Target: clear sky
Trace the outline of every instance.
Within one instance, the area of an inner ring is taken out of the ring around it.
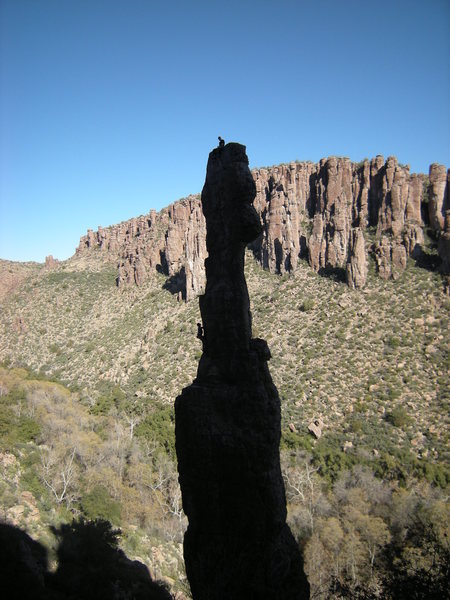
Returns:
[[[201,191],[208,153],[217,143],[217,136],[246,144],[251,167],[340,155],[356,161],[379,154],[395,155],[415,172],[427,172],[432,161],[450,165],[450,0],[252,0],[0,0],[0,258],[43,261],[47,253],[63,260],[71,255],[86,229],[107,226],[163,207],[183,196]]]

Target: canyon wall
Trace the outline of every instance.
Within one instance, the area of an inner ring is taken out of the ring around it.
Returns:
[[[410,174],[409,167],[399,164],[396,158],[379,156],[356,164],[345,158],[330,157],[317,163],[299,162],[251,170],[256,187],[255,207],[262,222],[262,234],[249,246],[263,267],[280,274],[295,271],[300,259],[306,259],[314,271],[330,271],[345,279],[351,287],[364,287],[367,270],[367,251],[373,254],[381,278],[396,278],[405,268],[408,257],[419,258],[424,239],[424,225],[428,226],[437,238],[443,273],[449,272],[449,232],[445,212],[450,209],[448,197],[449,172],[443,165],[431,164],[428,177],[422,174]],[[95,250],[114,254],[118,261],[118,286],[133,283],[139,285],[157,269],[169,276],[168,287],[188,300],[203,292],[205,283],[204,262],[206,255],[206,230],[199,195],[192,195],[174,203],[158,213],[154,210],[147,214],[113,226],[88,232],[81,239],[77,251],[78,255]]]

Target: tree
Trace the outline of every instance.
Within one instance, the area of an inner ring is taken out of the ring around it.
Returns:
[[[315,520],[318,514],[324,514],[329,510],[329,505],[323,492],[323,485],[318,475],[318,467],[313,467],[311,463],[310,458],[300,451],[292,455],[285,453],[281,454],[281,461],[283,477],[285,483],[286,495],[287,499],[291,506],[292,518],[294,528],[298,529],[301,537],[309,536],[314,532]]]
[[[58,504],[65,502],[68,507],[72,504],[79,494],[78,489],[78,470],[75,461],[76,448],[74,446],[70,451],[60,446],[53,446],[51,447],[40,447],[41,465],[41,477],[43,482],[51,492],[53,496]]]

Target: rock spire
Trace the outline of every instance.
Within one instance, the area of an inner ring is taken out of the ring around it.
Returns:
[[[299,549],[286,523],[286,501],[279,459],[280,423],[280,400],[267,366],[271,354],[265,340],[253,339],[248,291],[244,275],[244,254],[246,245],[261,233],[260,219],[252,204],[256,193],[255,183],[249,168],[244,146],[233,142],[212,151],[209,156],[206,179],[202,194],[202,207],[207,227],[206,292],[200,298],[203,352],[195,381],[175,401],[176,445],[179,476],[184,508],[189,524],[184,541],[184,553],[187,573],[194,600],[251,600],[298,600],[309,597],[309,587],[304,573]]]

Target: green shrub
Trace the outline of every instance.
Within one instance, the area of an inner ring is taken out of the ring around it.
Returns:
[[[98,387],[101,393],[94,406],[90,410],[91,414],[98,415],[105,415],[110,413],[114,408],[117,412],[121,410],[125,407],[126,399],[126,395],[120,387],[109,382],[103,382]]]
[[[403,407],[399,406],[401,407],[396,407],[386,414],[385,418],[387,422],[391,424],[396,427],[402,428],[406,426],[411,422],[411,418]]]
[[[357,418],[353,418],[350,422],[349,427],[350,431],[354,433],[358,433],[362,431],[363,429],[363,422],[362,420]]]
[[[156,405],[155,410],[143,419],[136,428],[135,433],[137,437],[141,437],[149,441],[155,442],[170,455],[175,456],[175,439],[174,416],[173,407]]]
[[[6,406],[2,403],[0,405],[0,439],[7,435],[10,431],[14,423],[15,416],[11,409]]]
[[[107,491],[104,487],[97,485],[90,491],[84,495],[80,503],[83,514],[89,519],[104,519],[116,524],[120,524],[121,514],[121,508],[120,503],[112,499]]]
[[[300,307],[300,311],[304,312],[308,312],[314,309],[315,303],[315,301],[311,298],[309,298],[304,300]]]
[[[312,445],[311,436],[298,433],[299,432],[293,432],[288,429],[282,431],[280,446],[280,450],[291,450],[304,449],[310,452],[312,449]]]
[[[393,336],[390,336],[386,341],[385,343],[391,348],[398,348],[400,345],[400,339]]]
[[[322,437],[313,449],[313,463],[319,467],[320,475],[324,477],[329,483],[334,483],[342,471],[351,469],[353,465],[361,461],[356,455],[349,453],[345,453],[338,445],[338,439],[328,440]]]
[[[36,471],[36,467],[28,467],[30,468],[25,468],[21,476],[20,483],[22,489],[28,491],[32,493],[36,499],[40,500],[47,495],[47,489],[41,481]]]
[[[39,436],[41,432],[41,427],[37,422],[30,418],[25,417],[21,417],[18,421],[16,428],[17,428],[17,438],[19,442],[26,443],[32,441],[36,441]]]
[[[25,391],[19,388],[15,388],[5,396],[0,398],[0,441],[2,446],[7,447],[19,443],[26,443],[36,440],[40,434],[41,429],[38,423],[32,419],[24,416],[17,416],[10,407],[18,404],[22,402],[25,395]]]
[[[444,465],[427,462],[422,462],[421,465],[422,474],[428,482],[434,485],[441,487],[442,489],[446,489],[446,488],[450,482],[450,473],[448,468]]]

